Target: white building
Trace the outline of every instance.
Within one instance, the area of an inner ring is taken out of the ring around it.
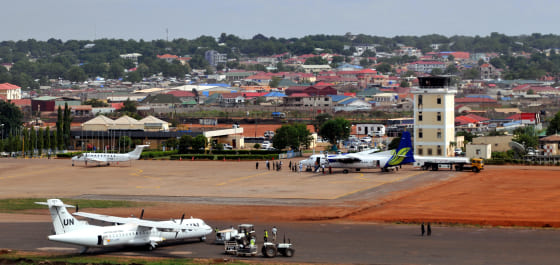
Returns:
[[[0,98],[7,100],[17,100],[22,98],[21,93],[21,87],[8,83],[2,83],[4,84],[0,84]]]
[[[227,61],[227,54],[223,53],[219,53],[218,51],[213,50],[209,50],[205,52],[205,58],[211,66],[216,67],[217,65],[221,63],[225,65]]]
[[[430,73],[435,69],[439,69],[444,70],[446,67],[445,63],[437,61],[416,61],[409,64],[408,63],[407,69],[411,71],[418,72],[426,73]]]

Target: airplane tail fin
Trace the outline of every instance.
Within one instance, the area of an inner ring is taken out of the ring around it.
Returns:
[[[398,149],[397,150],[397,154],[404,157],[403,161],[400,163],[403,164],[415,162],[413,152],[413,147],[412,145],[410,132],[406,131],[405,130],[402,134]]]
[[[132,151],[128,153],[129,157],[134,160],[139,159],[143,149],[149,147],[149,145],[137,145],[135,149]]]
[[[392,158],[388,162],[388,166],[395,166],[403,164],[415,162],[413,152],[413,150],[410,133],[405,130],[402,134],[400,142],[398,147],[394,152]]]
[[[48,199],[47,202],[34,202],[37,204],[44,205],[48,205],[49,209],[53,223],[54,229],[56,234],[63,234],[71,231],[81,229],[89,224],[85,221],[80,221],[75,218],[68,212],[66,208],[69,207],[74,208],[74,206],[64,204],[61,200],[57,199]]]

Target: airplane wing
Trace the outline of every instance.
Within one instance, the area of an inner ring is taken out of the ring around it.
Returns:
[[[180,231],[186,228],[177,223],[173,223],[160,221],[155,221],[145,220],[137,218],[131,217],[120,217],[104,215],[91,213],[81,212],[77,212],[72,214],[78,216],[79,216],[96,220],[113,223],[126,224],[133,224],[144,227],[149,228],[155,228],[159,230],[171,230],[175,232]]]

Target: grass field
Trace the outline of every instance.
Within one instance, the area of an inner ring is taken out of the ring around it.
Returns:
[[[199,265],[223,263],[234,265],[239,264],[239,265],[248,264],[244,262],[230,260],[226,261],[222,259],[217,260],[211,259],[190,259],[168,258],[141,258],[111,257],[105,257],[85,256],[79,255],[51,256],[37,255],[29,253],[9,252],[0,250],[0,264],[17,264],[21,265],[30,264],[55,264],[59,265],[70,264],[82,265],[85,264],[96,265],[101,264],[105,265],[114,264],[157,265],[173,265],[177,264],[186,265]],[[258,264],[258,263],[251,262],[250,264]]]
[[[141,203],[128,201],[121,201],[99,200],[84,200],[68,199],[62,198],[61,200],[66,204],[73,205],[77,205],[84,208],[125,208],[147,206],[153,205],[152,204],[144,202]],[[47,199],[43,198],[21,198],[19,199],[0,199],[0,212],[5,213],[12,213],[20,211],[36,209],[44,209],[46,205],[39,205],[34,202],[46,202]]]

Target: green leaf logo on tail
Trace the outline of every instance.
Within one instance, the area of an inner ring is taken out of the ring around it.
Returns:
[[[391,166],[393,166],[401,164],[402,162],[406,157],[406,155],[411,149],[410,147],[406,147],[401,149],[400,149],[396,155],[394,153],[393,155],[389,161],[388,164]]]

